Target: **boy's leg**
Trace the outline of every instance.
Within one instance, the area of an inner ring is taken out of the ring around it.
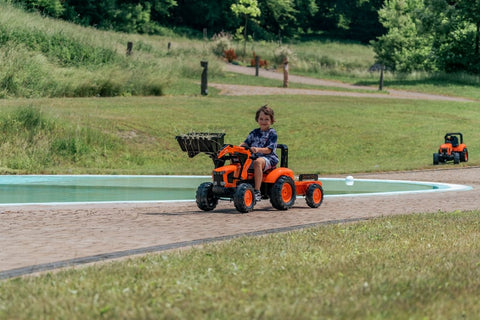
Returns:
[[[254,172],[254,176],[255,184],[254,189],[256,190],[260,190],[261,185],[263,178],[263,171],[266,163],[265,158],[261,157],[259,157],[253,162]]]
[[[264,157],[258,157],[254,162],[253,161],[255,186],[254,185],[255,193],[255,199],[257,202],[261,200],[261,193],[260,189],[263,178],[263,170],[265,166],[266,162]]]

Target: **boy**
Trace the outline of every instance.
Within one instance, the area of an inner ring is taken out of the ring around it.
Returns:
[[[251,131],[245,140],[240,146],[248,147],[252,153],[257,154],[258,158],[253,162],[254,174],[254,179],[255,199],[257,202],[261,200],[261,193],[260,189],[263,178],[263,172],[275,166],[279,160],[277,155],[275,152],[277,145],[277,135],[276,130],[270,127],[275,121],[274,118],[274,111],[266,105],[264,105],[256,111],[255,121],[258,123],[259,127]]]

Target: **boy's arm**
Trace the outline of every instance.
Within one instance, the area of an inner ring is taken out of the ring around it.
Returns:
[[[263,148],[257,147],[252,147],[250,148],[251,152],[256,153],[269,154],[272,152],[272,149],[271,149],[267,147]]]

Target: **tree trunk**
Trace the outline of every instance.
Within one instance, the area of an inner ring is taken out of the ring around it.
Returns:
[[[477,27],[476,31],[475,46],[475,54],[477,57],[479,53],[479,49],[480,35],[479,36],[480,29],[480,21],[478,21],[476,27]]]
[[[248,17],[249,16],[245,15],[245,19],[244,34],[244,44],[243,55],[245,58],[246,54],[246,49],[247,35],[247,31]]]

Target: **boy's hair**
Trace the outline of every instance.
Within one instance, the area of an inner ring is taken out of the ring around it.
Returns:
[[[264,105],[258,109],[256,113],[255,120],[256,121],[258,122],[258,119],[261,112],[263,112],[265,115],[270,116],[271,121],[272,125],[275,121],[274,116],[274,112],[272,108],[268,107],[268,105]]]

